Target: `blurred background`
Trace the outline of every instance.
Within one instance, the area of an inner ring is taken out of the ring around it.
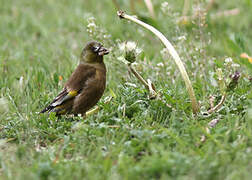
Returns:
[[[1,71],[3,77],[11,79],[5,80],[9,86],[19,77],[32,72],[33,67],[37,67],[36,73],[42,71],[48,74],[56,73],[60,75],[69,74],[76,65],[81,50],[86,42],[91,39],[96,39],[116,49],[119,42],[128,41],[136,41],[139,45],[146,52],[144,56],[153,61],[159,62],[163,58],[160,53],[163,47],[155,37],[150,33],[134,24],[124,21],[120,21],[116,14],[117,9],[121,9],[125,11],[129,14],[137,15],[140,19],[152,25],[160,30],[174,45],[183,60],[188,62],[188,66],[199,65],[196,63],[208,63],[214,58],[229,56],[239,57],[241,53],[245,52],[251,54],[251,45],[252,31],[250,31],[252,25],[251,4],[251,0],[243,0],[238,3],[234,1],[204,0],[190,1],[192,0],[167,1],[157,0],[152,2],[152,11],[149,10],[144,0],[115,0],[93,1],[82,0],[70,1],[65,0],[61,1],[51,0],[40,1],[18,0],[7,1],[1,0],[1,7],[0,38],[1,66],[3,70],[4,66],[12,76],[6,76],[5,71]],[[112,57],[116,53],[112,53],[109,59],[109,63],[116,63],[116,58]]]
[[[114,163],[119,168],[115,171],[129,177],[136,175],[155,178],[174,170],[176,173],[161,177],[182,177],[186,173],[191,173],[188,177],[206,177],[211,180],[217,177],[222,179],[237,170],[238,177],[245,172],[249,176],[248,165],[252,155],[244,156],[243,162],[236,153],[242,151],[251,152],[246,146],[251,148],[251,129],[246,129],[244,117],[251,105],[252,39],[252,0],[246,0],[175,0],[64,0],[0,0],[0,138],[5,140],[0,142],[0,174],[5,178],[43,177],[47,177],[57,170],[58,175],[67,174],[71,177],[72,169],[81,167],[91,174],[85,177],[112,177],[114,171],[112,167]],[[106,91],[100,103],[103,108],[98,114],[85,120],[85,131],[76,131],[72,130],[75,123],[66,119],[58,122],[54,117],[40,116],[36,114],[60,91],[67,79],[78,64],[80,53],[85,44],[92,39],[99,41],[112,52],[104,58],[108,70]],[[196,121],[191,115],[191,106],[184,83],[174,62],[161,43],[153,34],[134,23],[119,19],[116,12],[120,9],[159,29],[174,46],[185,65],[203,112],[209,108],[209,95],[215,95],[217,104],[221,97],[217,68],[220,68],[225,79],[237,71],[243,74],[236,91],[227,100],[227,106],[219,113],[205,119],[200,117]],[[165,101],[173,106],[175,110],[167,109],[165,102],[148,101],[147,92],[137,79],[130,75],[127,66],[121,61],[123,54],[120,46],[127,41],[134,41],[141,51],[134,66],[144,78],[149,78],[163,95]],[[200,151],[194,146],[208,122],[215,118],[223,119],[223,124],[216,132],[217,141],[213,138]],[[119,125],[126,128],[119,131],[115,128],[104,130],[104,125]],[[106,96],[115,96],[111,106],[103,103]],[[162,167],[158,163],[167,161],[157,154],[169,153],[163,156],[172,160]],[[245,145],[239,145],[238,132],[243,132]],[[234,164],[228,171],[218,168]],[[82,170],[75,177],[83,177]],[[221,148],[220,157],[214,157]],[[112,138],[117,145],[109,144]],[[151,129],[141,133],[140,129]],[[155,134],[156,140],[149,141]],[[122,151],[128,156],[120,160],[123,157]],[[58,158],[61,163],[54,165]],[[229,159],[237,159],[235,164]],[[64,161],[71,162],[67,167]],[[78,157],[86,159],[84,163]],[[169,169],[172,167],[183,167],[176,169]],[[237,144],[230,145],[234,140]],[[139,167],[134,169],[136,163]],[[128,143],[133,138],[132,144]],[[71,139],[72,145],[68,145]]]

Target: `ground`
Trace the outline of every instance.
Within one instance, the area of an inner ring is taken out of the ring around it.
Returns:
[[[183,61],[194,89],[196,97],[200,105],[200,112],[196,115],[192,113],[191,102],[182,77],[172,57],[167,54],[159,40],[150,32],[135,24],[117,17],[115,6],[111,0],[97,1],[77,0],[73,1],[63,0],[59,1],[17,0],[8,1],[0,0],[0,161],[0,179],[210,179],[249,179],[252,175],[252,124],[251,59],[241,57],[242,52],[252,57],[252,4],[251,0],[241,0],[238,4],[235,0],[217,1],[209,8],[209,1],[200,0],[189,2],[187,15],[192,17],[182,21],[184,1],[154,1],[155,19],[151,18],[143,1],[137,1],[133,9],[129,1],[118,0],[118,5],[129,14],[136,14],[138,18],[160,30],[174,46]],[[58,118],[53,114],[38,114],[57,94],[77,65],[81,50],[88,40],[99,40],[112,52],[104,58],[108,70],[106,91],[98,104],[99,112],[84,119],[80,117],[64,117]],[[149,99],[147,90],[128,70],[127,65],[123,63],[124,55],[121,44],[126,41],[135,41],[141,52],[137,55],[134,67],[144,78],[152,81],[160,95],[160,99]],[[227,93],[226,100],[217,112],[210,114],[205,113],[210,109],[210,97],[214,97],[213,105],[217,105],[224,93]],[[226,88],[235,72],[240,72],[240,77],[236,86],[227,92]],[[104,103],[109,96],[114,98],[108,103]],[[211,128],[209,123],[219,121]]]

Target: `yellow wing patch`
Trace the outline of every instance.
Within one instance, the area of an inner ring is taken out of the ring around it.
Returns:
[[[66,110],[64,109],[60,111],[59,110],[58,114],[62,114],[66,113]]]
[[[70,96],[76,96],[77,95],[77,91],[73,90],[68,93]]]
[[[71,90],[73,91],[70,91],[64,96],[55,102],[51,104],[51,106],[61,108],[60,104],[61,106],[62,104],[70,99],[75,98],[73,97],[77,96],[78,92],[75,90]]]

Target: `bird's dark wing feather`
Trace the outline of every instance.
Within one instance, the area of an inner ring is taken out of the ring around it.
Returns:
[[[89,65],[85,64],[80,64],[72,74],[69,79],[65,85],[64,89],[60,92],[56,98],[44,109],[39,113],[43,113],[47,111],[51,112],[55,112],[57,113],[64,112],[64,114],[67,107],[64,107],[65,104],[68,104],[69,107],[69,103],[65,103],[72,99],[76,97],[81,91],[84,88],[87,81],[89,79],[95,76],[96,70],[95,68]]]
[[[66,96],[68,93],[66,88],[64,88],[56,97],[47,107],[43,109],[40,113],[43,113],[47,111],[51,111],[55,106],[51,105],[54,103]]]

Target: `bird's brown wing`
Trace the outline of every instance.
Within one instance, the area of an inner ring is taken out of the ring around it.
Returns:
[[[96,66],[96,75],[91,78],[86,82],[86,85],[83,89],[74,100],[72,108],[72,112],[75,114],[79,114],[80,112],[83,116],[84,115],[86,111],[93,107],[99,100],[103,94],[105,89],[106,83],[106,69],[104,64],[100,64]]]
[[[71,111],[73,99],[80,93],[85,86],[86,82],[91,78],[95,77],[96,70],[93,66],[86,64],[80,64],[72,74],[69,79],[66,83],[64,88],[52,102],[44,109],[39,113],[43,113],[47,111],[51,112],[55,112],[58,114],[63,114],[67,113]]]

